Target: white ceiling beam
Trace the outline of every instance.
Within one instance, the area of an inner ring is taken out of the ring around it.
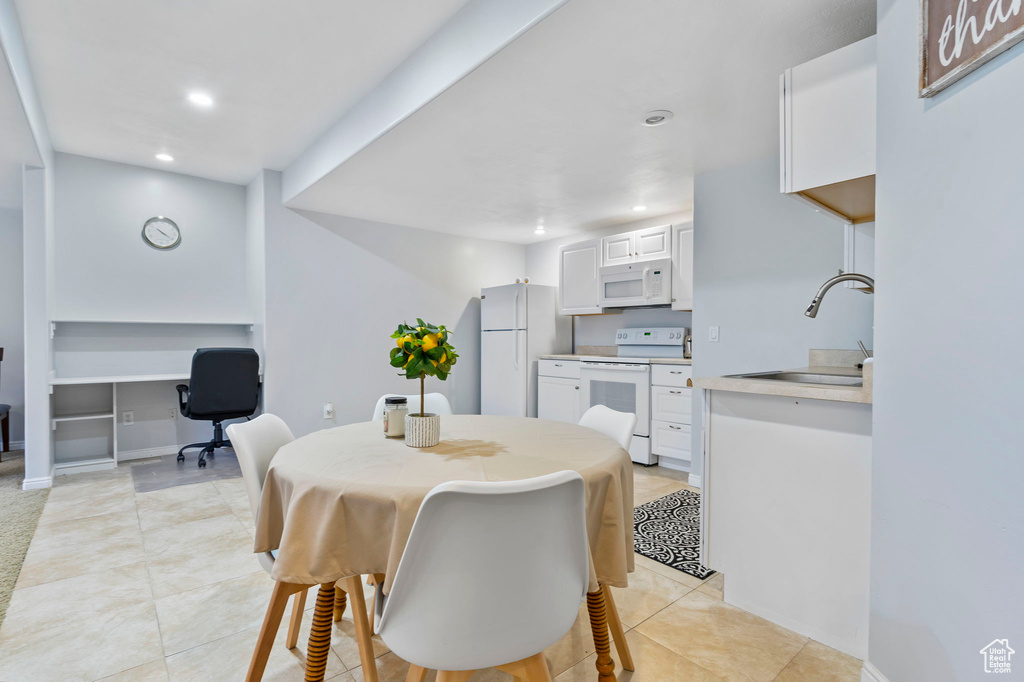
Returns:
[[[556,10],[566,4],[567,0],[471,0],[447,22],[285,169],[282,179],[283,199],[287,203],[420,109]]]
[[[24,121],[30,131],[35,153],[17,160],[27,165],[40,167],[47,165],[52,159],[53,149],[48,127],[32,74],[17,11],[13,0],[0,0],[0,48],[14,84],[24,117]]]

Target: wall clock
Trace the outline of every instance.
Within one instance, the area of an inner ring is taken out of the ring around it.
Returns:
[[[162,216],[158,216],[149,219],[145,222],[142,231],[143,240],[151,247],[162,250],[167,250],[176,247],[181,241],[181,232],[176,223],[170,219]]]

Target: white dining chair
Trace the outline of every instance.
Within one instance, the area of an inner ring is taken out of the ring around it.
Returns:
[[[622,448],[628,452],[637,420],[636,414],[620,412],[603,405],[595,405],[588,409],[580,420],[579,425],[596,430],[618,442]],[[604,594],[607,617],[613,640],[624,670],[634,670],[634,664],[610,586],[603,585],[602,590]]]
[[[372,421],[382,421],[386,398],[397,397],[406,397],[408,409],[409,414],[420,412],[420,395],[385,394],[379,398],[374,409]],[[424,397],[426,412],[443,416],[453,414],[452,408],[446,396],[440,393],[427,393]]]
[[[272,459],[279,449],[294,440],[292,432],[283,420],[272,414],[263,414],[250,421],[232,424],[227,427],[227,434],[238,460],[254,520],[258,517],[264,483]],[[297,643],[308,589],[313,586],[275,583],[275,591],[266,615],[246,680],[260,680],[269,651],[285,608],[285,602],[280,599],[279,590],[285,591],[284,598],[294,593],[291,618],[286,639],[286,648],[293,649]],[[358,575],[347,579],[347,592],[353,596],[353,619],[356,623],[357,637],[361,657],[364,661],[364,649],[368,652],[369,660],[373,661],[371,636],[364,597]],[[341,620],[348,598],[345,590],[335,587],[333,618],[336,622]],[[270,574],[276,561],[277,551],[257,554],[260,565]],[[358,608],[362,610],[364,627],[360,629]],[[370,679],[376,680],[375,674]]]
[[[585,412],[579,421],[579,425],[596,430],[608,436],[620,444],[622,448],[628,451],[630,446],[637,419],[636,414],[620,412],[603,405],[594,405]]]
[[[585,485],[581,476],[571,470],[512,482],[447,482],[436,487],[423,499],[389,593],[385,598],[379,585],[375,612],[376,631],[396,655],[412,664],[406,681],[422,682],[429,669],[438,670],[437,682],[459,682],[469,678],[474,671],[494,667],[531,682],[552,680],[542,651],[562,638],[573,625],[588,586],[589,554],[585,517]]]

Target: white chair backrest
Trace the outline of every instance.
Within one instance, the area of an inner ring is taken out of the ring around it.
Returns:
[[[248,495],[254,519],[258,516],[264,481],[271,461],[278,449],[294,440],[293,434],[283,420],[272,414],[263,414],[250,421],[232,424],[227,427],[227,434],[237,457]]]
[[[579,425],[596,430],[608,436],[620,444],[622,448],[628,451],[638,417],[632,413],[626,413],[613,410],[603,405],[595,405],[587,410],[579,421]]]
[[[573,625],[588,586],[589,554],[585,517],[585,486],[582,477],[574,471],[564,471],[536,478],[509,482],[448,482],[435,487],[423,500],[379,620],[378,633],[399,658],[436,671],[483,669],[535,655],[563,637]]]
[[[408,410],[410,414],[420,412],[420,395],[385,394],[379,398],[374,409],[372,421],[383,421],[384,402],[386,398],[393,397],[404,397],[407,399]],[[452,409],[448,400],[442,393],[426,393],[424,400],[427,412],[444,416],[453,414]]]

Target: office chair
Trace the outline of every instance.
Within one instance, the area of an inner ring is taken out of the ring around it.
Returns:
[[[177,384],[181,414],[188,419],[213,422],[214,436],[211,441],[189,444],[179,450],[177,461],[184,461],[184,450],[201,447],[197,466],[206,467],[206,454],[213,456],[215,448],[230,447],[232,443],[224,438],[221,421],[250,416],[257,410],[260,386],[259,377],[259,357],[255,350],[248,348],[203,348],[197,350],[193,357],[189,385]]]
[[[2,434],[2,446],[0,446],[0,453],[6,452],[10,451],[10,405],[6,404],[0,404],[0,434]],[[2,364],[4,349],[0,346],[0,366]]]

